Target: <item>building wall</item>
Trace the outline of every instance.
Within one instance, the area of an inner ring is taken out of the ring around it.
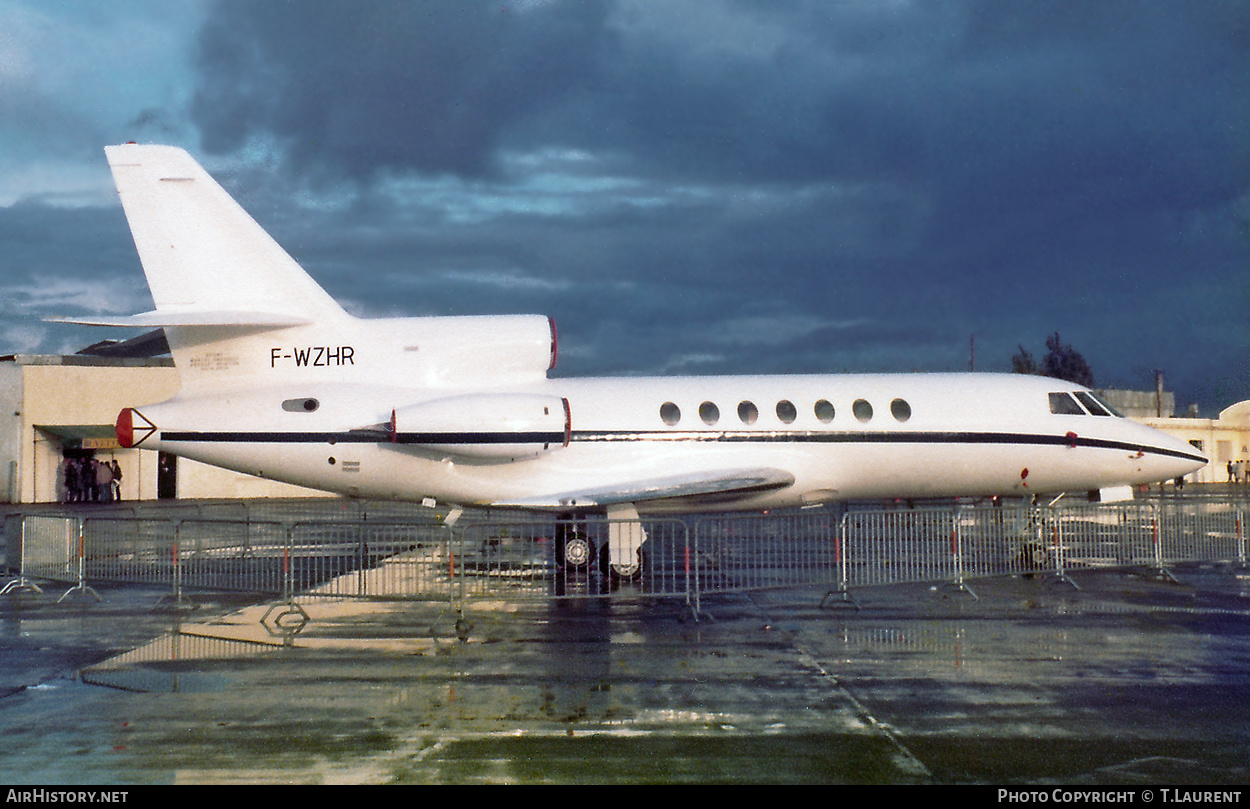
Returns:
[[[259,478],[181,458],[178,461],[178,473],[179,497],[187,499],[202,498],[228,498],[239,499],[307,497],[334,497],[334,494],[305,488],[286,483]],[[150,456],[154,465],[155,453],[140,453]]]
[[[1217,419],[1180,418],[1139,418],[1140,422],[1159,429],[1196,446],[1210,458],[1210,464],[1187,477],[1187,481],[1201,483],[1222,483],[1228,481],[1228,462],[1243,461],[1245,469],[1250,469],[1250,399],[1225,409]]]
[[[22,421],[22,368],[12,363],[0,362],[0,502],[13,502],[18,500],[20,491],[19,459],[21,455]]]
[[[1124,416],[1132,418],[1145,418],[1170,417],[1174,415],[1175,403],[1174,393],[1167,391],[1160,392],[1113,389],[1100,389],[1095,392]]]
[[[63,499],[58,486],[58,471],[62,463],[63,440],[53,429],[68,427],[105,427],[115,422],[117,414],[123,407],[160,401],[175,395],[180,386],[176,370],[167,366],[120,367],[108,365],[23,364],[23,447],[19,464],[22,469],[21,502],[49,502]],[[100,460],[118,459],[123,473],[123,492],[125,496],[155,496],[155,464],[143,469],[141,456],[150,454],[121,449],[115,442],[102,441],[95,455]]]
[[[124,500],[157,499],[157,452],[120,448],[111,429],[121,408],[163,401],[176,394],[180,386],[177,370],[169,362],[109,361],[94,358],[58,357],[17,357],[0,363],[0,461],[0,502],[55,502],[63,499],[63,453],[66,434],[89,433],[92,437],[85,443],[100,461],[117,460],[122,471],[121,493]],[[322,496],[326,493],[247,476],[179,458],[177,475],[179,498],[241,497],[245,498]],[[11,472],[14,485],[5,486]]]

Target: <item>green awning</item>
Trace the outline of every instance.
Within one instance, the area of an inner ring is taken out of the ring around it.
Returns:
[[[116,429],[114,425],[35,425],[37,429],[60,438],[63,447],[69,449],[112,449],[120,447],[116,434]]]

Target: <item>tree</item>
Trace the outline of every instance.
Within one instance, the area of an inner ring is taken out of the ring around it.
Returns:
[[[1041,369],[1037,364],[1031,353],[1026,350],[1021,346],[1018,346],[1020,352],[1011,358],[1013,373],[1033,375],[1041,375]]]
[[[1044,371],[1045,375],[1064,380],[1088,387],[1094,387],[1094,377],[1088,364],[1081,354],[1074,350],[1071,345],[1065,345],[1061,342],[1059,333],[1055,332],[1046,342],[1048,353],[1044,360]]]
[[[1069,345],[1063,343],[1057,331],[1045,341],[1048,352],[1039,366],[1031,354],[1019,345],[1020,352],[1012,357],[1012,372],[1047,376],[1093,388],[1094,382],[1092,371],[1083,356]]]

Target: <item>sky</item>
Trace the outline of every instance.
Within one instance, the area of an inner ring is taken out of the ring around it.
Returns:
[[[71,352],[98,340],[136,334],[46,323],[47,316],[146,312],[152,305],[102,151],[106,144],[134,141],[184,146],[346,308],[358,317],[530,313],[554,316],[561,336],[557,376],[1008,370],[1021,347],[1040,360],[1051,333],[1086,357],[1098,386],[1152,389],[1157,368],[1182,409],[1194,402],[1205,417],[1250,396],[1250,6],[1239,0],[436,0],[402,2],[321,0],[0,0],[0,354]]]

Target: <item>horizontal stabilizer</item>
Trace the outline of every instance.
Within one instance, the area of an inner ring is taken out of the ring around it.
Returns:
[[[758,468],[695,473],[626,483],[541,497],[496,503],[492,505],[525,508],[577,508],[681,498],[708,498],[714,496],[742,496],[786,487],[793,484],[796,478],[790,473],[780,469]]]
[[[136,315],[115,317],[73,317],[47,318],[47,322],[53,322],[97,326],[142,328],[171,327],[226,326],[278,328],[310,324],[313,319],[284,313],[248,311],[199,311],[157,310]]]

